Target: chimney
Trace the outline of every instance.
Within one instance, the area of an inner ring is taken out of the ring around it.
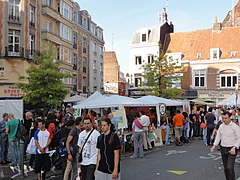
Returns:
[[[218,18],[216,16],[214,19],[213,30],[216,31],[221,31],[222,29],[222,23],[218,22]]]

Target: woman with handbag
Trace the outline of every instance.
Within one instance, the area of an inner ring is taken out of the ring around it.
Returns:
[[[138,157],[141,158],[144,156],[143,153],[143,142],[144,134],[143,127],[139,121],[140,120],[140,116],[139,113],[136,113],[135,118],[134,122],[133,120],[132,129],[132,137],[134,144],[134,154],[131,156],[130,157],[131,159],[138,158]]]

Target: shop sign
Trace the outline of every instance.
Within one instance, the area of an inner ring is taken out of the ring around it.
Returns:
[[[3,96],[6,97],[22,97],[24,96],[24,92],[19,88],[15,86],[9,86],[3,89]]]
[[[216,98],[220,97],[224,97],[224,94],[218,93],[208,93],[208,96],[211,97],[215,97]]]

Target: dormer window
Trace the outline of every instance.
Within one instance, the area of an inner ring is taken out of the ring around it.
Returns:
[[[202,53],[197,53],[197,59],[201,59],[202,57]]]
[[[230,57],[236,57],[237,52],[235,51],[231,51],[230,53]]]
[[[215,60],[220,59],[220,49],[218,48],[214,48],[210,49],[210,59],[214,60],[217,59]]]
[[[142,34],[142,42],[146,42],[146,34]]]

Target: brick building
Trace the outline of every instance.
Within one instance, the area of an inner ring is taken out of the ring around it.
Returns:
[[[116,54],[114,51],[105,51],[104,54],[104,89],[105,93],[118,94],[119,92],[120,73],[120,66],[119,66]],[[122,83],[121,86],[122,88]]]
[[[165,47],[165,51],[171,51],[167,55],[179,60],[185,68],[182,79],[182,83],[181,85],[183,89],[188,91],[197,90],[198,94],[198,97],[205,98],[209,98],[217,102],[222,100],[234,93],[237,87],[238,89],[240,68],[240,40],[239,36],[240,28],[239,26],[229,27],[223,27],[216,19],[212,29],[200,30],[188,32],[170,33],[166,38],[166,42],[168,42]]]
[[[19,79],[20,76],[27,76],[26,71],[29,67],[34,54],[39,53],[41,41],[41,28],[40,30],[41,23],[40,18],[36,17],[41,17],[40,6],[40,1],[34,0],[31,1],[27,0],[25,1],[14,0],[10,1],[0,1],[0,97],[20,97],[24,95],[16,85],[17,82],[27,82],[23,79]]]
[[[92,93],[97,90],[103,91],[103,60],[103,52],[104,46],[103,33],[103,29],[96,24],[86,10],[80,10],[80,5],[72,0],[41,0],[27,0],[23,1],[17,0],[8,0],[6,1],[0,1],[0,96],[5,97],[20,97],[24,94],[16,86],[16,82],[28,82],[25,80],[19,80],[19,76],[27,76],[26,71],[32,63],[33,55],[40,53],[41,48],[46,42],[51,44],[56,52],[54,61],[60,61],[61,64],[60,71],[71,75],[71,77],[63,79],[64,85],[70,91],[68,95],[82,93]]]

